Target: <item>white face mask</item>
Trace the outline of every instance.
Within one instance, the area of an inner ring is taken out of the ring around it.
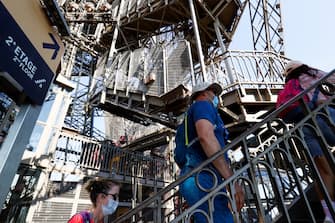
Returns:
[[[110,215],[114,213],[115,212],[117,208],[119,203],[117,203],[119,202],[112,199],[109,199],[107,205],[102,205],[102,211],[104,216]]]

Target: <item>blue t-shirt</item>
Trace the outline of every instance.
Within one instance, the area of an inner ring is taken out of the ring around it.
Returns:
[[[191,106],[187,112],[188,134],[189,143],[190,142],[197,137],[195,123],[201,119],[205,119],[212,123],[216,127],[214,132],[216,137],[222,148],[224,147],[226,142],[228,138],[228,132],[224,125],[224,124],[217,110],[210,101],[195,101]],[[185,166],[193,167],[197,166],[208,158],[204,152],[199,141],[198,141],[190,147],[187,152],[186,157],[187,161]]]

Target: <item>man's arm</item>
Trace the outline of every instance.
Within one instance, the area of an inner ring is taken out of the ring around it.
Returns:
[[[210,157],[217,152],[221,150],[220,145],[214,133],[214,126],[212,123],[205,119],[199,119],[195,124],[198,137],[202,147],[207,157]],[[213,161],[213,164],[220,173],[221,174],[223,178],[227,179],[231,176],[233,175],[233,174],[223,156],[220,156],[220,157]]]
[[[207,157],[210,157],[217,152],[221,150],[220,145],[214,133],[214,126],[212,123],[205,119],[199,119],[195,124],[196,129],[199,140],[200,143]],[[227,179],[233,175],[233,173],[228,164],[225,160],[224,156],[221,156],[212,162],[215,167],[219,172],[224,179]],[[244,201],[244,193],[241,186],[237,183],[234,184],[236,192],[235,196],[237,208],[239,210],[243,207]]]

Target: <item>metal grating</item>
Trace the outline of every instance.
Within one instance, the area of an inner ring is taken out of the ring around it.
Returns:
[[[159,96],[164,93],[164,65],[163,52],[163,48],[159,45],[155,47],[150,49],[149,50],[149,51],[147,59],[147,66],[148,68],[145,77],[145,81],[147,85],[147,95],[158,96]]]
[[[56,223],[66,223],[70,217],[71,215],[71,211],[72,203],[70,202],[67,203],[63,202],[58,202],[44,201],[41,205],[40,209],[34,213],[34,215],[32,221],[34,223],[43,223],[47,222]]]
[[[129,92],[140,92],[142,93],[146,91],[146,87],[144,83],[144,76],[146,68],[145,65],[145,58],[146,60],[145,54],[146,48],[140,48],[133,51],[130,56],[128,79],[127,83],[127,87]]]
[[[122,91],[126,90],[126,86],[128,78],[127,77],[129,67],[130,53],[130,52],[126,51],[128,52],[123,52],[119,58],[118,65],[118,69],[116,72],[115,90],[122,90]]]
[[[190,76],[192,71],[190,62],[191,60],[191,55],[188,53],[190,52],[186,41],[178,41],[177,43],[171,44],[166,48],[166,55],[167,61],[166,59],[167,75],[167,90],[169,91],[175,88],[180,84],[185,82],[187,76],[191,77]]]

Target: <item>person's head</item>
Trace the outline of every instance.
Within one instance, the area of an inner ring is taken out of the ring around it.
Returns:
[[[108,179],[91,179],[86,186],[86,189],[89,193],[90,199],[92,203],[94,208],[100,209],[101,208],[103,216],[109,215],[114,213],[115,212],[118,205],[118,201],[121,184],[112,180]]]
[[[216,83],[203,82],[199,83],[193,87],[191,97],[191,101],[198,100],[207,100],[212,101],[215,107],[218,105],[219,99],[218,101],[218,97],[222,92],[222,87],[217,83]]]
[[[296,69],[303,67],[301,66],[305,66],[306,65],[302,63],[302,62],[294,60],[290,61],[285,65],[283,76],[286,77],[293,73],[294,72],[298,70]]]
[[[304,73],[315,74],[317,71],[317,69],[311,67],[299,61],[293,60],[291,61],[290,61],[286,64],[283,75],[286,79],[286,81],[287,81],[292,78],[297,78],[300,74]]]

